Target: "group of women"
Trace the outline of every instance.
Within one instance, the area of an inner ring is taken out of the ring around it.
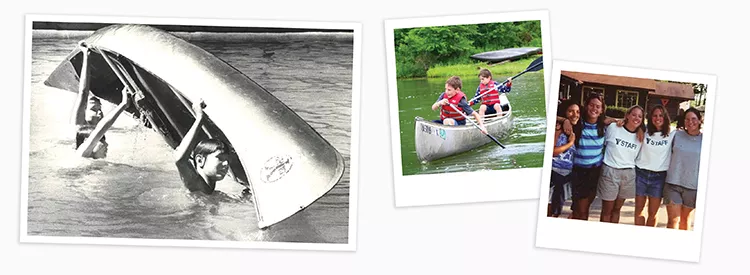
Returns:
[[[629,108],[622,120],[605,117],[606,107],[600,94],[591,94],[581,106],[571,101],[562,102],[558,107],[558,122],[556,126],[548,210],[548,216],[558,217],[561,213],[563,203],[572,196],[571,214],[569,218],[588,220],[591,205],[597,195],[602,201],[600,221],[615,223],[620,222],[620,212],[626,199],[635,199],[634,225],[657,226],[657,213],[663,201],[666,206],[668,219],[666,227],[688,230],[690,216],[696,206],[699,167],[702,139],[701,125],[702,121],[701,113],[695,108],[688,108],[679,119],[683,119],[684,126],[673,130],[668,113],[662,105],[653,106],[647,113],[642,107],[636,105]],[[643,123],[646,116],[649,123]]]

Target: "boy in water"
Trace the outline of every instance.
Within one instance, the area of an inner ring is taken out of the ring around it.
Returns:
[[[90,51],[85,46],[81,45],[83,57],[83,66],[81,72],[78,94],[76,100],[73,120],[78,129],[76,135],[76,154],[80,156],[97,159],[106,157],[108,145],[104,134],[113,124],[116,119],[132,101],[132,100],[127,88],[122,88],[122,100],[120,104],[105,117],[101,109],[101,101],[96,97],[91,95],[88,71],[88,58]]]
[[[482,133],[487,135],[487,131],[484,127],[481,117],[469,106],[465,95],[461,90],[462,86],[462,82],[460,78],[456,76],[452,76],[445,82],[445,91],[439,96],[437,101],[432,106],[432,110],[437,110],[439,107],[441,111],[439,120],[434,120],[434,122],[446,125],[466,125],[466,117],[463,113],[467,115],[473,115],[477,122]]]
[[[205,106],[202,100],[193,104],[193,110],[195,114],[196,120],[182,140],[180,144],[174,151],[175,162],[183,182],[188,190],[192,192],[198,191],[208,194],[212,194],[215,189],[216,182],[222,180],[226,175],[229,169],[228,160],[227,147],[222,141],[215,139],[209,139],[198,142],[197,137],[198,131],[202,126],[206,119],[203,110]],[[190,153],[192,150],[192,160]]]
[[[497,82],[493,80],[491,72],[485,68],[480,70],[479,75],[480,83],[476,90],[475,97],[480,97],[470,102],[470,106],[480,102],[483,102],[479,109],[479,117],[485,117],[485,115],[497,114],[501,114],[502,109],[501,107],[507,103],[501,101],[500,93],[509,93],[511,90],[512,82],[512,78],[508,78],[507,83],[502,86]]]

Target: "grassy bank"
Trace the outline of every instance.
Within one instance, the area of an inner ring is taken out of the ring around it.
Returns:
[[[432,78],[447,78],[451,76],[468,77],[477,77],[478,73],[481,68],[487,68],[491,71],[493,75],[510,75],[518,73],[526,69],[532,61],[533,61],[538,57],[532,57],[524,59],[516,61],[499,64],[488,64],[484,62],[479,62],[466,64],[448,65],[443,66],[437,65],[431,68],[427,72],[427,77]],[[499,81],[503,80],[495,79]]]

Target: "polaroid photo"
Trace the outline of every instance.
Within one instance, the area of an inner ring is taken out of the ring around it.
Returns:
[[[396,207],[512,200],[537,199],[544,153],[546,115],[551,49],[547,11],[517,12],[389,20],[385,20],[385,26],[395,198]]]
[[[76,16],[26,15],[24,128],[20,241],[24,243],[58,243],[324,250],[356,250],[356,238],[361,40],[360,23],[295,22]]]
[[[551,86],[557,90],[550,95],[548,113],[548,124],[536,241],[538,247],[695,262],[699,261],[703,226],[717,79],[712,75],[676,72],[561,61],[554,60]]]

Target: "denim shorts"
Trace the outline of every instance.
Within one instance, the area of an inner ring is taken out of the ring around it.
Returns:
[[[636,196],[647,196],[657,198],[663,197],[663,193],[666,176],[666,171],[656,172],[636,167]]]

